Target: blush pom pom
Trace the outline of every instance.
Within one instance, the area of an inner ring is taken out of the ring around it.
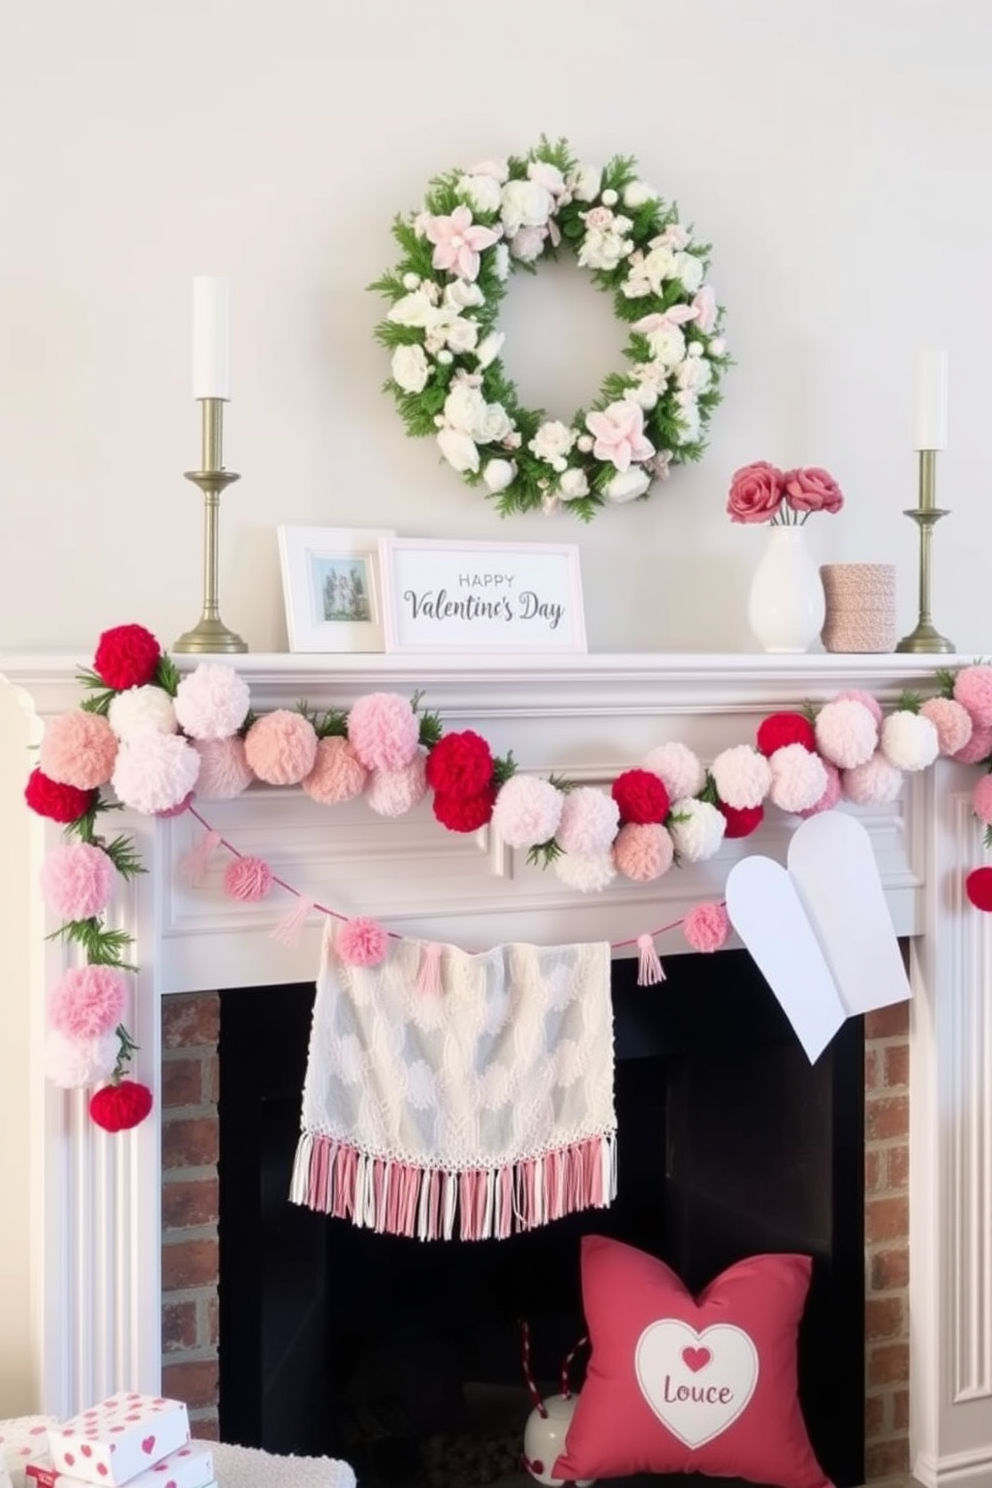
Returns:
[[[611,884],[617,875],[611,853],[607,852],[594,856],[586,856],[564,852],[554,858],[553,867],[557,877],[566,886],[581,893],[600,892]]]
[[[85,843],[58,846],[48,856],[42,868],[40,878],[42,893],[48,908],[63,921],[78,921],[101,915],[110,903],[118,875],[112,860],[101,848]]]
[[[834,808],[842,797],[842,774],[836,766],[828,761],[821,761],[827,778],[827,785],[822,795],[814,805],[798,813],[802,818],[808,818]]]
[[[149,815],[178,806],[196,785],[201,760],[190,742],[179,735],[148,733],[120,745],[112,778],[113,787],[120,801],[138,812]]]
[[[562,805],[561,814],[555,837],[564,854],[590,858],[607,858],[619,826],[619,809],[615,800],[603,790],[589,786],[580,786],[566,793]]]
[[[965,881],[965,888],[968,899],[975,908],[985,912],[992,912],[992,867],[984,866],[969,872]]]
[[[80,709],[52,719],[48,724],[39,751],[39,767],[52,780],[84,790],[100,787],[110,781],[117,752],[117,741],[107,718]]]
[[[726,820],[722,813],[710,803],[696,799],[685,799],[674,802],[668,824],[676,851],[685,862],[701,862],[713,857],[722,843],[726,828]]]
[[[229,897],[242,902],[250,903],[260,901],[269,893],[273,882],[272,870],[264,860],[256,856],[249,855],[234,859],[226,866],[223,877],[224,890]]]
[[[954,753],[952,757],[957,763],[972,764],[982,763],[992,758],[992,727],[987,728],[983,726],[973,725],[972,733],[966,744]]]
[[[820,752],[825,759],[843,769],[856,767],[871,758],[878,743],[878,726],[871,710],[860,700],[847,698],[834,700],[824,705],[817,716],[815,726],[817,744]]]
[[[886,758],[897,768],[907,772],[917,772],[928,768],[937,758],[939,751],[939,739],[936,727],[930,719],[909,710],[897,710],[884,719],[880,737],[880,747]]]
[[[613,860],[617,871],[630,880],[637,882],[649,882],[661,877],[671,866],[674,859],[674,846],[671,835],[665,827],[659,824],[627,823],[621,827],[613,846]]]
[[[111,1032],[92,1039],[75,1039],[51,1028],[45,1037],[44,1062],[46,1077],[59,1088],[74,1089],[87,1087],[109,1077],[116,1064],[119,1042],[115,1033]]]
[[[203,800],[225,800],[234,799],[245,791],[255,778],[247,759],[243,738],[235,736],[227,739],[194,741],[193,748],[201,761],[196,784],[196,795]]]
[[[304,792],[319,804],[334,805],[356,798],[365,790],[368,780],[368,771],[359,759],[348,739],[340,736],[329,736],[319,740],[313,769],[302,783]]]
[[[893,766],[879,750],[866,762],[842,773],[842,791],[845,798],[853,803],[863,805],[876,805],[889,804],[898,798],[903,784],[903,773]]]
[[[420,726],[419,721],[409,701],[399,695],[384,693],[372,693],[358,699],[349,711],[347,725],[348,737],[362,763],[370,770],[393,771],[403,770],[413,762],[418,752]]]
[[[954,699],[966,709],[976,725],[983,728],[992,728],[992,667],[985,665],[976,665],[963,668],[955,677],[953,691]]]
[[[544,843],[554,838],[561,819],[565,795],[549,781],[536,777],[519,774],[511,777],[502,785],[497,795],[492,821],[494,829],[506,844],[516,849],[527,849]]]
[[[123,742],[133,740],[145,732],[174,733],[179,730],[173,700],[167,692],[154,684],[132,688],[120,693],[112,699],[108,712],[109,724],[117,739]]]
[[[920,713],[934,724],[937,731],[940,754],[944,756],[954,756],[967,745],[972,735],[974,726],[971,716],[961,704],[952,699],[941,697],[934,697],[926,700],[920,707]]]
[[[426,751],[421,751],[406,767],[395,770],[373,770],[368,778],[365,793],[365,798],[370,808],[379,815],[386,817],[396,817],[404,814],[418,805],[426,793]]]
[[[720,800],[735,810],[743,810],[760,806],[770,791],[772,777],[771,770],[765,755],[745,744],[723,750],[712,761],[711,772]]]
[[[115,968],[96,964],[71,968],[62,974],[51,989],[48,1005],[48,1018],[51,1027],[71,1038],[78,1039],[92,1039],[112,1031],[121,1020],[126,1002],[126,984],[124,974]]]
[[[802,744],[790,744],[776,751],[769,760],[772,776],[770,798],[779,809],[792,814],[800,814],[818,804],[828,787],[828,777],[824,763],[818,755],[810,753]]]
[[[712,902],[699,904],[686,914],[682,927],[686,941],[694,951],[708,954],[720,950],[728,939],[730,924],[726,909],[721,903]]]
[[[681,800],[695,796],[704,788],[706,776],[705,768],[697,755],[681,742],[671,741],[658,746],[651,750],[642,762],[644,768],[658,775],[667,789],[670,801]]]
[[[972,791],[972,805],[975,816],[986,826],[992,825],[992,775],[986,774],[977,781]]]
[[[287,786],[300,784],[314,767],[317,751],[317,735],[310,721],[300,713],[280,708],[258,719],[250,728],[245,738],[245,748],[247,763],[259,780],[272,785]]]
[[[859,702],[870,712],[877,726],[881,726],[883,719],[883,710],[881,704],[868,691],[861,689],[849,689],[838,693],[833,701],[841,701],[845,700]]]
[[[347,964],[358,967],[368,967],[380,964],[386,956],[388,941],[387,932],[372,918],[358,917],[344,921],[338,926],[334,940],[334,948],[339,958]]]
[[[179,723],[189,736],[197,740],[214,741],[227,739],[237,734],[249,712],[250,694],[248,685],[231,666],[202,662],[178,683],[174,709]]]

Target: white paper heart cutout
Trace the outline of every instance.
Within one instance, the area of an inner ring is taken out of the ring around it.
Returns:
[[[695,1449],[719,1435],[743,1413],[756,1387],[759,1371],[759,1356],[751,1337],[735,1325],[715,1324],[699,1332],[679,1320],[667,1319],[653,1322],[642,1333],[635,1349],[635,1372],[643,1396],[662,1424],[685,1445]]]

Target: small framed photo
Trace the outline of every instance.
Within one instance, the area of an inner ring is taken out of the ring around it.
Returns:
[[[278,526],[278,536],[290,652],[298,653],[381,652],[385,650],[380,542],[393,535],[391,530]]]
[[[456,541],[391,537],[383,540],[382,552],[386,647],[390,653],[489,652],[545,654],[586,652],[586,639],[578,547],[567,544]]]

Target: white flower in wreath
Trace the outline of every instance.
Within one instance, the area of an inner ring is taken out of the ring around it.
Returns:
[[[452,386],[446,397],[443,410],[444,423],[446,427],[470,435],[477,428],[483,416],[486,405],[484,397],[479,388],[462,379]]]
[[[476,345],[475,352],[477,366],[481,369],[489,366],[499,355],[505,340],[505,334],[501,332],[491,331]]]
[[[704,265],[702,260],[692,253],[681,251],[676,254],[676,269],[675,276],[681,283],[687,294],[694,294],[701,286],[704,273]]]
[[[548,462],[559,472],[565,470],[565,458],[572,449],[576,437],[574,431],[561,421],[551,420],[540,425],[532,439],[528,442],[528,447],[537,458]]]
[[[450,427],[441,428],[436,437],[438,446],[443,457],[454,470],[461,474],[469,471],[478,472],[480,460],[478,448],[469,433]]]
[[[565,189],[565,176],[559,168],[547,161],[540,160],[529,162],[527,168],[528,178],[542,186],[554,196],[560,196]]]
[[[495,457],[487,462],[482,472],[484,481],[488,490],[494,494],[503,491],[512,483],[516,476],[517,468],[515,462]]]
[[[685,394],[689,401],[680,404],[677,411],[677,418],[679,426],[678,443],[682,445],[695,443],[699,439],[701,428],[701,423],[699,410],[694,398],[689,395]]]
[[[497,182],[502,183],[506,181],[509,173],[508,162],[504,159],[488,159],[474,164],[468,168],[467,174],[471,176],[492,176]]]
[[[622,197],[624,205],[629,209],[635,210],[658,198],[658,192],[642,180],[637,179],[630,182],[623,190]]]
[[[660,246],[668,246],[678,250],[685,249],[691,240],[688,230],[681,223],[671,223],[661,234],[652,239],[649,245],[652,248]]]
[[[464,309],[477,307],[485,304],[485,298],[481,289],[477,283],[463,279],[455,279],[445,287],[443,295],[443,304],[460,312]]]
[[[482,415],[474,431],[474,436],[479,443],[489,444],[502,442],[512,430],[513,426],[509,416],[503,405],[498,403],[486,403]]]
[[[505,282],[509,276],[510,268],[510,257],[508,245],[501,241],[492,249],[493,256],[492,262],[495,275],[500,282]]]
[[[643,329],[654,359],[668,367],[676,366],[685,359],[686,349],[685,338],[680,326],[667,320],[662,316],[644,318],[648,320],[657,320],[658,323],[648,327],[642,322],[635,323],[634,329]]]
[[[710,384],[712,373],[711,365],[702,355],[690,355],[677,367],[675,375],[677,384],[680,389],[697,393],[705,390]]]
[[[533,180],[511,180],[503,187],[501,217],[505,234],[511,239],[522,227],[535,227],[545,225],[553,210],[553,198],[546,187]]]
[[[616,231],[593,228],[586,233],[578,252],[578,261],[581,266],[594,270],[612,271],[632,249],[632,243]]]
[[[432,214],[425,210],[416,214],[413,219],[413,225],[414,231],[417,237],[422,238],[426,236],[427,228],[428,223],[432,220]]]
[[[464,354],[475,349],[478,338],[478,324],[473,320],[460,316],[455,316],[447,325],[445,329],[445,340],[448,347],[456,354]]]
[[[396,348],[392,356],[391,370],[393,379],[405,392],[417,394],[423,391],[430,373],[430,364],[422,347],[418,345],[402,345]]]
[[[463,175],[458,182],[457,189],[466,197],[469,204],[475,212],[482,213],[496,212],[500,209],[502,194],[500,182],[491,174]]]
[[[430,323],[434,314],[434,308],[425,288],[422,286],[413,292],[403,296],[393,304],[388,313],[388,320],[396,324],[418,328],[424,328]]]
[[[589,491],[588,479],[583,469],[571,466],[562,472],[557,493],[563,501],[571,501],[588,495]]]
[[[646,492],[651,482],[651,474],[642,466],[637,466],[616,474],[604,488],[604,494],[609,501],[615,504],[622,504],[635,499]]]
[[[567,183],[575,199],[584,202],[589,202],[595,200],[600,191],[602,180],[602,172],[599,166],[587,163],[581,163],[569,174]]]
[[[536,261],[543,251],[548,233],[548,227],[523,227],[512,236],[509,246],[511,255],[520,262],[529,263]]]
[[[665,283],[675,277],[676,255],[668,246],[653,249],[635,264],[632,264],[630,272],[622,287],[625,298],[639,298],[650,293],[657,295],[661,295]]]
[[[638,382],[624,395],[637,403],[646,411],[655,407],[659,398],[666,389],[668,381],[668,370],[663,363],[653,361],[638,364],[634,372]]]

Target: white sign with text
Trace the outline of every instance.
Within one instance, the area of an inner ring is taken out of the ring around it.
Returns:
[[[467,542],[426,539],[389,538],[382,541],[381,552],[386,618],[386,650],[411,653],[492,651],[544,653],[586,652],[586,642],[578,548],[573,545]]]

